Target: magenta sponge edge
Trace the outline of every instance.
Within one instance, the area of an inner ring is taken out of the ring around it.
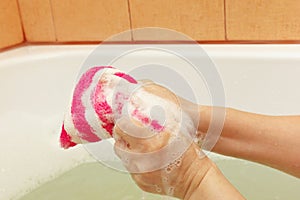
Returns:
[[[63,123],[61,132],[60,137],[60,143],[62,148],[67,149],[76,145],[78,144],[76,143],[71,141],[71,136],[69,135],[68,134],[64,128],[64,124]]]

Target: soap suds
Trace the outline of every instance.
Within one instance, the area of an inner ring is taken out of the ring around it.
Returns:
[[[1,123],[0,130],[0,137],[3,138],[0,147],[1,166],[0,177],[0,197],[3,199],[14,199],[19,197],[43,183],[54,178],[80,164],[93,160],[86,150],[80,145],[72,148],[72,151],[65,151],[58,145],[59,132],[61,128],[62,113],[45,116],[37,115],[31,113],[16,111],[12,111],[0,114],[0,119]]]

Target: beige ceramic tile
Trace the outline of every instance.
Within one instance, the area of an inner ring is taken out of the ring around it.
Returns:
[[[129,15],[128,10],[128,4],[126,0],[79,0],[51,0],[56,31],[58,41],[101,41],[105,40],[113,35],[121,32],[130,29]],[[131,39],[130,34],[125,35],[127,36],[121,38],[121,40],[127,40],[127,41]]]
[[[229,40],[300,40],[300,1],[298,0],[226,0],[227,35]]]
[[[22,21],[23,23],[26,40],[32,42],[50,42],[55,41],[55,34],[51,10],[50,0],[18,0],[19,2],[20,9]]]
[[[19,14],[18,7],[16,0],[1,0],[0,3],[0,48],[4,48],[13,45],[20,43],[23,41],[23,37],[22,26],[20,20]]]
[[[149,1],[143,0],[130,0],[130,8],[133,28],[152,27],[161,27],[175,30],[186,34],[196,40],[224,40],[225,36],[224,25],[224,7],[223,0],[184,0],[186,1],[178,0],[153,0]],[[141,35],[139,31],[133,34],[135,40],[158,40],[166,38],[168,40],[177,40],[177,36],[170,36],[154,35],[143,33]]]

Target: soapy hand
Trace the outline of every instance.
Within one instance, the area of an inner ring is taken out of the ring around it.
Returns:
[[[116,141],[115,146],[115,152],[121,159],[124,165],[131,174],[136,183],[142,190],[163,195],[173,196],[184,199],[189,199],[194,190],[196,190],[205,174],[211,166],[211,162],[202,152],[198,146],[193,143],[193,141],[197,128],[192,119],[191,112],[186,112],[185,106],[189,105],[191,109],[190,103],[179,98],[169,90],[150,81],[143,81],[141,89],[155,98],[145,104],[145,96],[140,95],[141,99],[137,100],[137,95],[133,93],[131,98],[138,103],[137,107],[139,111],[145,111],[146,106],[151,112],[151,107],[154,113],[150,113],[149,119],[145,120],[134,115],[129,110],[129,115],[126,115],[117,120],[113,133],[113,136]],[[163,118],[158,119],[162,114],[157,115],[157,110],[153,109],[158,106],[163,110]],[[157,121],[161,128],[155,128],[151,122]],[[157,97],[161,99],[154,99]]]
[[[115,146],[115,151],[122,161],[124,165],[131,174],[135,182],[142,190],[163,195],[174,196],[181,199],[189,199],[190,197],[198,187],[206,173],[211,166],[211,162],[196,145],[191,142],[185,137],[183,133],[179,133],[176,139],[170,142],[170,140],[172,133],[165,131],[155,132],[146,127],[142,126],[136,121],[126,117],[118,120],[114,130],[114,137],[116,141]],[[181,149],[180,153],[174,153]]]

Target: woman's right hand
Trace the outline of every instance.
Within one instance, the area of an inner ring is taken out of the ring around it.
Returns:
[[[170,145],[169,141],[170,137],[170,133],[166,132],[152,133],[147,127],[143,127],[135,122],[128,118],[122,118],[117,123],[114,129],[114,137],[116,141],[115,146],[115,153],[119,156],[137,184],[142,190],[163,195],[174,196],[181,199],[189,199],[195,192],[198,188],[205,175],[213,165],[213,164],[202,152],[199,147],[191,142],[187,147],[185,141],[179,141],[175,146]],[[172,152],[177,150],[182,143],[186,148],[182,155],[176,158],[172,158]],[[166,160],[171,162],[166,164]]]

